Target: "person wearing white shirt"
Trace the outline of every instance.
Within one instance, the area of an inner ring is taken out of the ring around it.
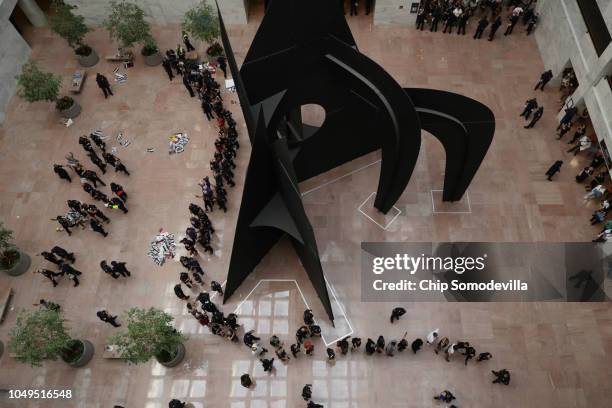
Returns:
[[[437,328],[428,334],[426,340],[427,340],[427,344],[431,345],[435,344],[436,341],[438,337],[439,331],[439,329]]]

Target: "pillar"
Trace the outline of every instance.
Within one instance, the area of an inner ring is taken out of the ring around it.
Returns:
[[[32,25],[36,27],[42,27],[47,25],[46,17],[44,13],[38,5],[35,0],[18,0],[18,6],[24,13]]]

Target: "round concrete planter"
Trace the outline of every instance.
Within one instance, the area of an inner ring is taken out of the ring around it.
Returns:
[[[9,275],[14,276],[18,276],[24,274],[29,268],[31,264],[31,258],[26,254],[20,251],[19,252],[19,260],[10,268],[5,268],[0,265],[0,269]]]
[[[60,111],[61,116],[65,118],[71,118],[71,119],[76,117],[80,114],[82,109],[80,105],[75,99],[74,102],[70,108],[63,110]]]
[[[95,65],[99,62],[99,57],[97,53],[92,49],[90,54],[86,56],[78,55],[77,56],[78,61],[81,66],[84,67],[91,67]]]
[[[147,66],[156,66],[162,63],[163,59],[161,53],[157,52],[156,53],[146,56],[142,56],[144,57],[144,61]]]
[[[176,355],[171,360],[163,362],[158,359],[157,360],[159,363],[166,367],[175,367],[181,363],[184,358],[186,353],[186,349],[184,345],[181,343],[178,348],[177,351]]]
[[[79,358],[71,362],[64,360],[67,364],[73,367],[82,367],[86,365],[93,357],[94,353],[94,347],[91,342],[87,340],[75,339],[74,341],[81,343],[83,347],[83,351]]]

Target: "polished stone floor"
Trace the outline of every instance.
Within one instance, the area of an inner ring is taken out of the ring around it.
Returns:
[[[15,231],[15,243],[32,255],[57,244],[75,251],[83,276],[77,289],[64,280],[55,289],[41,277],[28,274],[13,279],[0,274],[0,289],[13,288],[16,294],[6,321],[0,327],[0,339],[5,342],[19,308],[28,308],[42,297],[61,304],[74,337],[92,340],[97,354],[85,368],[73,369],[60,362],[48,362],[37,370],[17,363],[5,353],[0,362],[0,388],[73,389],[72,401],[12,403],[2,399],[1,406],[104,408],[117,404],[132,408],[163,408],[173,396],[193,403],[195,407],[272,408],[305,406],[299,395],[304,383],[313,383],[313,399],[328,408],[415,407],[439,406],[430,397],[441,389],[453,390],[459,407],[608,407],[607,387],[612,369],[612,308],[607,304],[561,304],[557,303],[491,304],[407,303],[408,313],[392,327],[387,319],[393,304],[361,302],[355,271],[342,273],[342,264],[355,262],[350,252],[357,241],[590,241],[598,229],[588,223],[593,204],[583,205],[582,188],[572,180],[585,161],[565,154],[566,144],[555,141],[553,111],[558,98],[553,86],[537,97],[548,109],[534,130],[524,130],[518,115],[543,67],[534,39],[518,30],[510,39],[499,35],[495,42],[394,27],[373,28],[369,19],[361,16],[348,19],[361,51],[377,61],[403,85],[444,89],[468,95],[490,106],[497,118],[497,130],[493,144],[469,191],[469,205],[464,201],[450,208],[436,207],[434,190],[441,189],[444,163],[442,147],[426,134],[415,175],[397,205],[401,213],[385,230],[358,211],[376,189],[378,162],[374,153],[301,185],[307,211],[311,217],[327,275],[343,313],[334,330],[321,319],[327,343],[347,327],[361,337],[423,338],[430,330],[439,327],[443,336],[471,341],[478,351],[491,351],[494,360],[465,367],[458,359],[449,363],[426,348],[417,354],[366,357],[360,353],[338,358],[334,365],[326,364],[323,340],[317,341],[315,357],[294,359],[286,366],[277,361],[275,374],[265,374],[244,346],[226,343],[199,327],[171,291],[181,269],[177,260],[158,268],[146,255],[150,241],[160,228],[182,235],[188,223],[187,206],[198,192],[196,182],[208,173],[215,132],[178,80],[170,83],[161,67],[144,67],[139,56],[125,83],[113,85],[115,96],[105,100],[93,80],[96,69],[110,77],[115,65],[103,62],[88,70],[89,77],[78,99],[84,111],[70,128],[63,127],[53,107],[47,103],[28,104],[15,96],[8,109],[6,123],[0,131],[0,218]],[[129,214],[113,213],[107,239],[86,230],[66,237],[49,219],[66,211],[65,199],[89,200],[78,184],[59,181],[50,168],[71,151],[88,164],[77,139],[95,128],[114,136],[120,129],[132,142],[127,148],[109,141],[132,173],[130,177],[108,173],[102,179],[121,183],[129,194]],[[264,338],[276,333],[289,344],[307,302],[321,318],[322,309],[288,241],[280,242],[223,309],[236,312],[247,329],[253,327]],[[98,320],[94,313],[102,307],[115,314],[133,306],[162,308],[176,317],[177,326],[189,335],[186,360],[178,368],[166,369],[156,363],[134,366],[101,357],[106,338],[116,330]],[[236,94],[223,93],[226,103],[238,119],[241,136],[236,187],[230,193],[228,214],[213,214],[216,253],[202,261],[209,278],[224,281],[249,151]],[[65,44],[46,30],[35,30],[33,55],[48,69],[67,77],[78,66]],[[249,25],[230,28],[237,59],[242,61],[259,22],[254,17]],[[97,268],[101,259],[126,260],[134,276],[114,282]],[[167,136],[182,130],[192,138],[184,154],[167,154]],[[179,42],[179,27],[155,27],[154,34],[163,49]],[[87,39],[102,57],[115,52],[104,31],[96,30]],[[510,387],[491,385],[490,369],[508,368],[514,374]],[[553,161],[566,160],[562,171],[551,184],[543,175]],[[249,371],[258,383],[251,392],[239,386],[239,376]],[[39,257],[34,257],[32,269],[46,265]]]

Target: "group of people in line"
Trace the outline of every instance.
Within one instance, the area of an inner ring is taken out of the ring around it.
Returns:
[[[489,27],[488,41],[493,41],[498,30],[503,24],[502,16],[503,4],[502,0],[422,0],[417,12],[416,23],[416,29],[422,31],[427,23],[431,32],[437,32],[439,23],[443,25],[443,33],[452,33],[456,25],[456,35],[465,35],[470,19],[479,19],[472,39],[480,39],[485,31]],[[540,15],[532,7],[532,1],[510,0],[507,3],[509,13],[508,13],[504,37],[512,34],[517,23],[521,20],[526,27],[525,31],[527,35],[531,34],[536,26]]]
[[[607,242],[612,236],[612,220],[606,220],[611,207],[612,200],[610,196],[611,193],[606,185],[608,181],[609,172],[605,164],[605,158],[599,148],[594,135],[587,135],[587,126],[588,112],[585,108],[580,114],[577,106],[565,107],[564,114],[556,128],[557,140],[561,140],[568,134],[573,135],[566,143],[571,146],[566,152],[571,153],[575,156],[581,153],[585,154],[590,160],[589,164],[582,169],[575,177],[576,183],[584,183],[586,192],[583,198],[585,203],[595,199],[599,202],[589,221],[593,225],[604,223],[603,227],[592,242]],[[539,105],[535,97],[525,102],[524,110],[520,115],[528,121],[533,112],[533,120],[524,128],[532,128],[542,116],[544,108]],[[544,174],[549,182],[562,169],[563,160],[556,160]],[[546,85],[553,77],[552,70],[543,72],[534,90],[543,90]],[[563,79],[571,82],[571,77],[566,70]],[[560,88],[575,86],[569,83]]]

